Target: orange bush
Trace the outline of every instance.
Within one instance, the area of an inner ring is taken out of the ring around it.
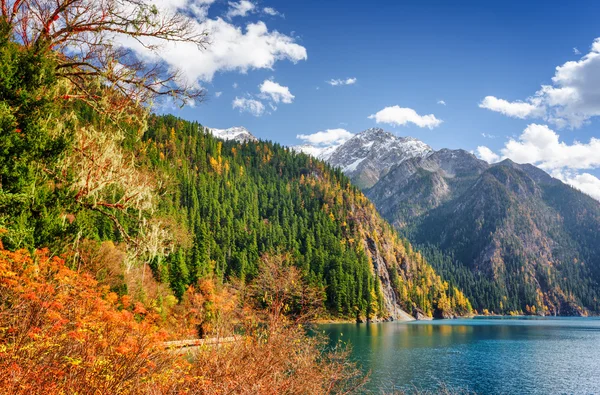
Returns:
[[[360,387],[364,382],[364,376],[347,358],[347,352],[326,351],[326,338],[307,335],[303,327],[274,313],[272,306],[263,311],[241,306],[242,299],[233,289],[204,280],[199,283],[197,293],[191,286],[182,304],[171,310],[168,317],[161,317],[152,306],[145,306],[126,295],[119,297],[105,285],[100,285],[92,276],[69,269],[61,258],[49,256],[47,249],[38,251],[33,256],[24,250],[13,252],[5,251],[0,244],[0,394],[214,394],[343,393]],[[193,334],[200,324],[210,336],[228,336],[235,326],[243,326],[237,341],[219,346],[198,347],[185,354],[177,350],[168,350],[163,343],[172,334]],[[270,284],[280,291],[280,300],[293,300],[284,294],[281,284]],[[276,283],[284,281],[282,276],[262,273]],[[272,270],[274,265],[263,265],[265,270]]]
[[[59,257],[50,257],[47,250],[37,251],[33,257],[25,251],[10,252],[0,248],[0,392],[13,394],[58,393],[66,392],[115,394],[136,392],[150,385],[156,389],[162,385],[160,379],[169,365],[167,356],[160,346],[167,334],[158,329],[155,318],[139,304],[130,306],[127,297],[119,299],[116,294],[108,292],[107,287],[99,287],[91,276],[70,270]]]

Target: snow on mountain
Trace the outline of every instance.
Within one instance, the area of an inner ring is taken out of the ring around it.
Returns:
[[[372,186],[389,171],[392,166],[397,165],[410,158],[423,157],[429,156],[433,151],[429,146],[421,141],[411,137],[398,137],[379,128],[370,128],[337,145],[324,146],[307,144],[289,147],[298,152],[302,152],[328,162],[332,165],[338,167],[361,188],[368,188]],[[226,129],[220,129],[210,128],[209,130],[215,137],[227,140],[234,140],[239,142],[258,141],[245,127],[233,127]]]
[[[297,152],[302,152],[306,154],[322,160],[327,161],[331,155],[339,146],[334,146],[320,147],[309,144],[304,144],[290,147],[293,150]]]
[[[258,141],[258,139],[253,135],[244,127],[230,127],[232,128],[224,129],[208,128],[211,134],[216,137],[225,140],[234,140],[239,142]]]
[[[309,145],[298,146],[293,148],[328,162],[334,166],[339,167],[360,187],[367,188],[375,184],[379,178],[386,174],[391,167],[411,158],[418,157],[426,157],[434,151],[426,144],[421,141],[411,137],[398,137],[379,128],[370,128],[354,136],[341,145],[330,147],[317,147]]]

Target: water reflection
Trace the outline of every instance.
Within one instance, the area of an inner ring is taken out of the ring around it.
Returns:
[[[479,319],[409,323],[345,324],[326,325],[322,327],[335,340],[340,338],[352,344],[354,356],[365,369],[372,371],[370,389],[377,394],[384,390],[417,388],[435,390],[441,382],[451,387],[474,390],[479,393],[545,394],[550,393],[600,393],[600,320],[575,318],[534,320],[512,319]]]

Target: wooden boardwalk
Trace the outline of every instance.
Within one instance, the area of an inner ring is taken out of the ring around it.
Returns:
[[[178,353],[186,353],[196,351],[203,347],[218,347],[224,344],[226,344],[241,340],[241,337],[229,336],[231,337],[223,337],[200,339],[191,339],[174,341],[164,342],[163,344],[165,348],[173,352]]]

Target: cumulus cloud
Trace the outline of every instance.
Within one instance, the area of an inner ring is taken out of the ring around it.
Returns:
[[[476,151],[476,155],[481,159],[489,163],[494,163],[500,161],[500,156],[495,153],[489,148],[485,146],[478,146]]]
[[[238,2],[229,2],[229,8],[225,16],[229,19],[237,16],[244,17],[248,14],[254,12],[256,7],[255,4],[250,1],[246,0],[242,0]]]
[[[575,47],[573,49],[573,53],[576,55],[581,55],[581,53],[579,49]]]
[[[273,111],[277,111],[277,103],[291,104],[295,97],[290,91],[288,87],[279,84],[272,79],[268,79],[263,81],[259,86],[259,94],[247,94],[247,97],[236,97],[232,103],[233,109],[237,108],[241,112],[248,112],[257,117],[264,114],[267,104]]]
[[[397,106],[386,107],[375,114],[370,115],[368,119],[373,119],[378,123],[386,123],[395,126],[405,125],[411,122],[421,128],[425,127],[432,129],[440,125],[443,121],[438,119],[432,114],[420,116],[415,110],[408,108],[404,108]]]
[[[266,80],[258,87],[261,93],[261,97],[272,100],[275,104],[280,102],[288,104],[292,103],[295,96],[291,94],[289,88],[281,85],[271,80]]]
[[[265,110],[264,104],[260,101],[249,98],[244,98],[236,97],[231,104],[234,109],[239,109],[240,112],[247,112],[254,116],[258,117],[264,114]]]
[[[559,127],[565,127],[578,128],[588,122],[590,118],[600,115],[600,38],[597,38],[593,43],[589,52],[576,61],[569,61],[557,67],[551,85],[542,85],[539,90],[525,101],[510,102],[493,96],[488,96],[480,103],[480,107],[489,109],[510,116],[520,118],[529,118],[536,117],[541,118]]]
[[[560,136],[546,125],[530,124],[517,139],[511,138],[500,151],[501,155],[495,153],[485,146],[477,147],[477,154],[480,158],[491,163],[505,158],[509,158],[518,163],[531,163],[545,170],[550,174],[596,198],[600,197],[600,180],[588,173],[579,173],[583,170],[600,168],[600,139],[592,137],[588,143],[576,141],[570,144],[560,140]]]
[[[484,138],[495,139],[497,136],[491,134],[485,133],[481,133],[481,134]]]
[[[506,100],[497,98],[493,96],[486,96],[479,105],[480,108],[488,109],[492,111],[499,112],[505,115],[512,117],[523,119],[538,113],[543,113],[543,108],[538,107],[530,103],[520,101],[510,102]]]
[[[222,92],[220,91],[216,92],[215,93],[215,97],[219,98],[222,94]]]
[[[518,140],[510,139],[501,151],[504,157],[510,158],[516,162],[523,163],[532,163],[537,165],[541,168],[549,170],[561,168],[580,169],[587,169],[600,167],[600,139],[593,138],[587,143],[583,143],[576,141],[570,145],[564,142],[560,141],[560,136],[546,125],[530,124],[519,137]]]
[[[587,194],[595,199],[600,201],[600,179],[589,173],[584,173],[580,174],[571,172],[553,172],[552,175],[557,178],[566,183]]]
[[[321,146],[327,146],[338,145],[343,143],[353,137],[355,135],[350,132],[342,128],[338,128],[334,129],[328,129],[324,131],[320,131],[312,134],[300,134],[295,137],[300,139],[307,143],[314,145]]]
[[[210,81],[217,71],[239,71],[244,73],[251,69],[271,69],[278,60],[288,60],[294,63],[307,59],[307,52],[304,47],[296,43],[293,38],[275,31],[269,31],[264,22],[251,23],[246,26],[245,32],[240,28],[221,20],[221,19],[205,21],[203,28],[208,31],[212,42],[211,46],[205,51],[190,59],[189,52],[176,51],[175,57],[181,54],[181,58],[170,58],[167,53],[165,57],[176,64],[183,64],[183,69],[190,77]]]
[[[210,82],[217,72],[235,71],[245,73],[253,69],[272,69],[277,61],[287,60],[295,63],[307,59],[307,53],[306,48],[296,43],[294,38],[276,31],[269,31],[265,22],[248,23],[244,29],[220,18],[205,20],[201,22],[195,21],[197,31],[206,32],[210,39],[210,43],[206,49],[200,49],[195,45],[190,43],[172,42],[161,43],[149,40],[152,44],[161,44],[160,51],[151,51],[132,38],[123,38],[119,40],[120,44],[133,50],[140,57],[150,62],[163,62],[171,68],[180,70],[189,82],[204,81]]]
[[[437,103],[438,104],[445,106],[446,106],[446,102],[443,100],[438,100]]]
[[[357,78],[352,77],[354,78],[340,79],[333,79],[326,81],[326,83],[332,86],[351,85],[356,83],[357,82]]]

